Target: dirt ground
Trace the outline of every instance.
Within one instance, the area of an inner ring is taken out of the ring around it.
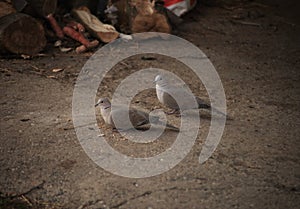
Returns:
[[[114,175],[97,166],[85,153],[77,140],[72,121],[72,95],[75,82],[80,70],[91,54],[62,53],[50,46],[44,52],[47,56],[29,60],[15,59],[0,59],[0,71],[1,110],[0,181],[0,208],[154,208],[299,208],[300,200],[299,114],[300,90],[300,12],[299,1],[273,1],[233,1],[229,4],[220,3],[199,5],[184,17],[184,23],[176,30],[175,34],[193,43],[205,52],[219,73],[226,93],[228,113],[234,119],[227,122],[222,139],[212,157],[201,166],[198,162],[198,157],[209,126],[209,120],[203,120],[198,138],[193,148],[184,160],[172,170],[157,176],[139,179],[126,178]],[[188,84],[195,93],[207,99],[206,92],[196,80],[179,67],[175,67],[169,59],[158,56],[148,61],[137,56],[124,61],[125,64],[116,66],[112,74],[105,79],[98,95],[111,96],[114,88],[123,77],[142,67],[155,66],[171,70],[184,78],[188,78]],[[129,155],[145,156],[158,154],[172,144],[176,133],[167,133],[149,147],[133,145],[113,131],[99,118],[99,127],[103,129],[109,143],[115,148]],[[135,104],[149,110],[161,107],[156,98],[154,89],[136,96]],[[169,120],[174,124],[178,123],[179,118],[168,116]],[[64,68],[62,72],[51,72],[55,68]]]

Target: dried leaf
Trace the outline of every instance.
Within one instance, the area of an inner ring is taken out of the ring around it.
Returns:
[[[22,54],[21,57],[26,60],[27,59],[31,59],[31,56],[29,55]]]
[[[61,68],[56,68],[51,71],[55,73],[63,71],[65,69]]]
[[[72,48],[67,48],[61,47],[60,50],[62,52],[68,52],[72,50]]]
[[[60,40],[59,40],[55,42],[54,45],[56,47],[58,47],[62,45],[62,41]]]
[[[47,78],[56,79],[58,77],[51,75],[49,76],[47,76]]]

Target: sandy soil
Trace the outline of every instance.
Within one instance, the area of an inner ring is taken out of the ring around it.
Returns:
[[[209,120],[203,120],[198,138],[192,150],[182,162],[170,171],[157,176],[141,179],[125,178],[111,174],[94,164],[85,153],[77,140],[72,121],[72,93],[77,76],[90,54],[61,53],[58,49],[48,48],[46,52],[47,56],[30,60],[14,59],[0,59],[1,120],[0,171],[0,208],[167,208],[298,208],[300,204],[299,193],[300,189],[299,126],[300,32],[299,1],[237,1],[231,4],[198,5],[195,9],[184,17],[184,23],[175,31],[177,35],[188,40],[203,50],[213,63],[221,78],[226,93],[228,113],[235,119],[227,122],[222,140],[211,158],[202,165],[198,165],[198,157],[209,126]],[[144,60],[140,56],[136,56],[115,67],[114,73],[106,78],[98,94],[111,97],[114,88],[123,77],[142,67],[155,66],[170,70],[185,78],[189,78],[187,82],[195,93],[207,99],[206,93],[199,82],[192,78],[179,66],[175,67],[169,59],[158,56],[151,60]],[[169,132],[162,136],[161,140],[150,145],[137,146],[115,133],[99,119],[98,124],[113,147],[129,155],[146,156],[157,154],[172,144],[176,133]],[[152,89],[135,97],[135,104],[149,110],[162,107],[158,102]],[[167,116],[171,123],[178,124],[179,118]],[[64,68],[62,72],[55,73],[51,71],[55,68]]]

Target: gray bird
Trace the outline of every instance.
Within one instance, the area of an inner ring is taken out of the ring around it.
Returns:
[[[182,111],[192,109],[213,109],[219,114],[223,115],[227,115],[223,113],[215,108],[213,108],[208,104],[198,97],[197,97],[193,95],[189,94],[189,92],[182,87],[182,88],[175,86],[171,85],[165,80],[163,76],[159,75],[157,75],[154,80],[154,82],[156,85],[156,92],[158,100],[164,105],[172,109],[172,111],[167,113],[169,114],[173,114],[179,111],[180,110]],[[177,95],[179,99],[180,98],[181,105],[180,109],[178,104],[176,101],[171,95]],[[193,98],[194,100],[196,102],[193,102]]]
[[[128,112],[125,106],[119,105],[113,106],[113,109],[110,102],[108,98],[100,98],[96,104],[95,103],[95,107],[100,106],[100,108],[101,114],[106,124],[108,124],[114,128],[115,130],[116,128],[115,124],[113,120],[113,114],[115,118],[117,116],[120,118],[124,118],[124,122],[122,121],[118,125],[117,129],[120,130],[128,130],[132,128],[133,125],[133,127],[137,129],[141,129],[145,128],[142,126],[150,124],[150,122],[157,125],[164,125],[164,123],[158,119],[160,118],[156,116],[149,116],[149,114],[141,110],[140,110],[133,108],[129,108],[129,118],[132,124],[132,125],[127,122],[129,121],[126,122],[125,118],[128,117]],[[168,124],[165,124],[167,129],[179,132],[179,129],[167,123]]]

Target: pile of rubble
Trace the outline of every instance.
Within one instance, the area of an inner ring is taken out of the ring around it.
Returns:
[[[180,16],[190,9],[196,4],[196,0],[97,0],[7,0],[0,2],[0,53],[21,54],[32,56],[42,51],[45,47],[47,43],[54,43],[55,46],[60,48],[62,52],[75,51],[81,53],[97,47],[102,43],[108,43],[118,38],[131,38],[130,34],[144,32],[154,32],[171,33],[173,27],[181,22]],[[63,44],[71,39],[75,40],[75,46],[67,47]]]

